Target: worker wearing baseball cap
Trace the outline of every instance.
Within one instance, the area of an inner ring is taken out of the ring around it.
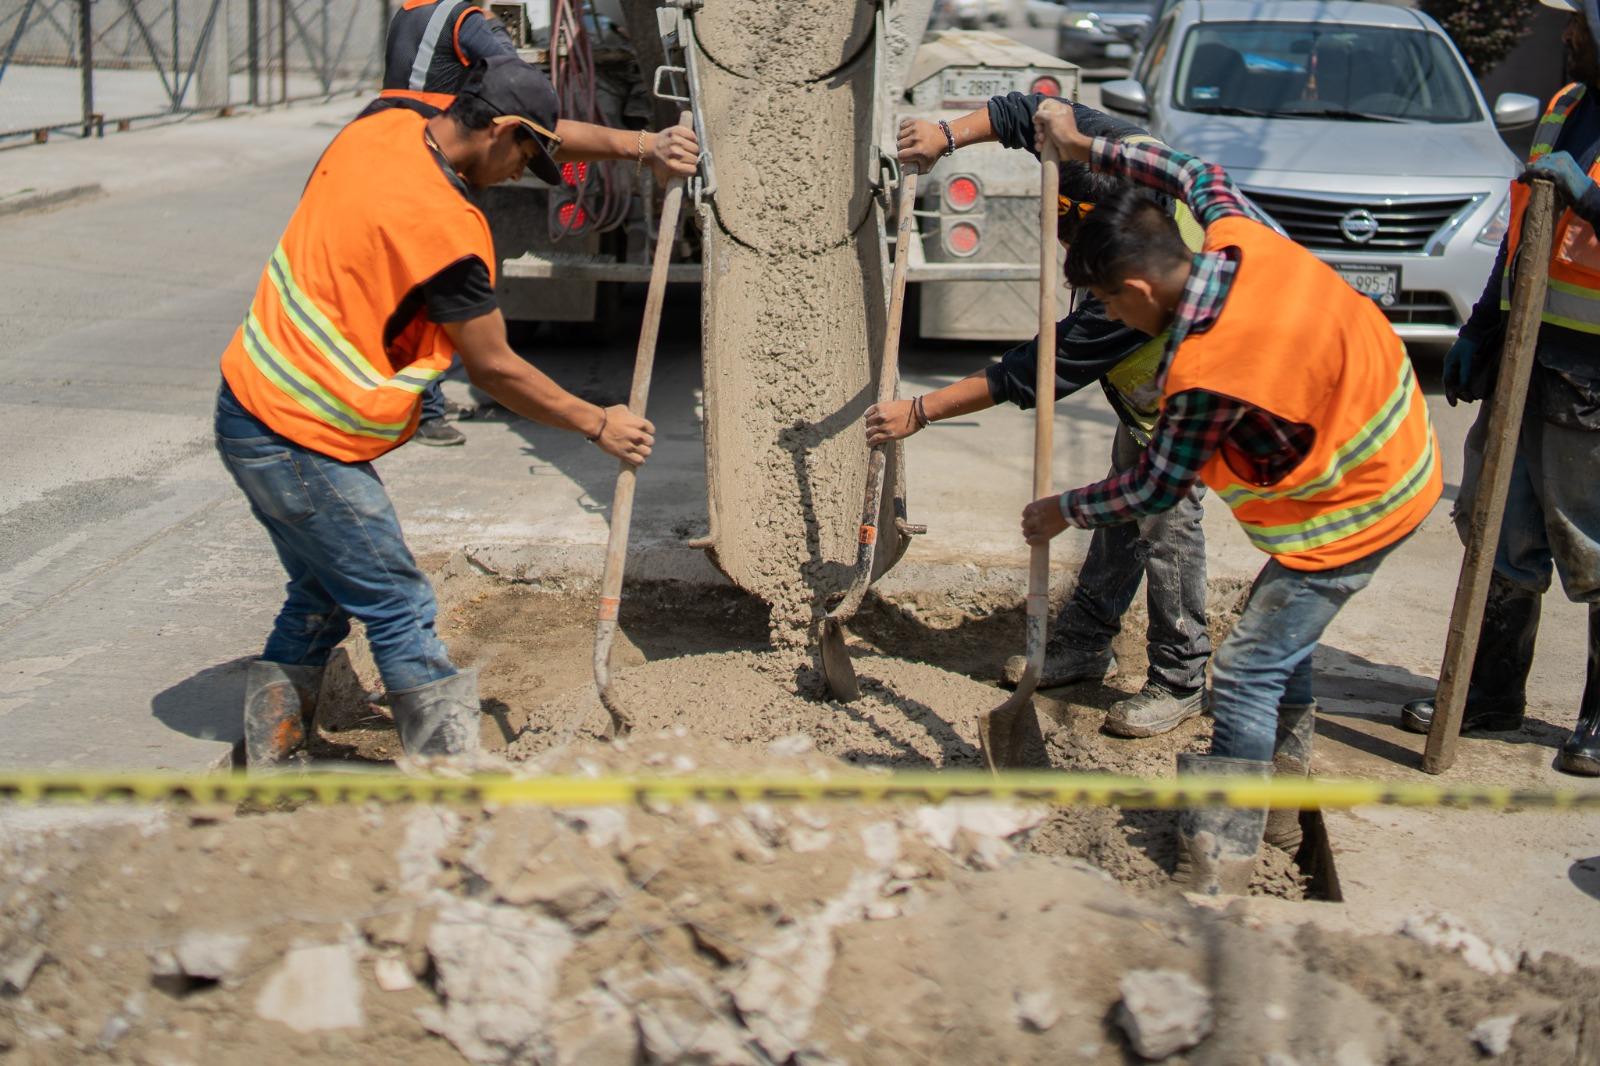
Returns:
[[[275,546],[288,578],[287,595],[261,655],[247,671],[244,714],[245,754],[253,766],[283,762],[304,746],[328,654],[360,619],[386,687],[404,750],[412,756],[468,753],[476,748],[479,723],[476,671],[458,671],[434,630],[435,598],[405,543],[393,506],[370,461],[407,441],[417,427],[421,393],[460,353],[472,382],[519,415],[583,435],[623,462],[640,463],[651,453],[653,427],[622,405],[601,408],[566,391],[511,350],[494,295],[495,254],[488,223],[467,190],[516,179],[525,171],[555,176],[557,102],[543,73],[512,56],[475,66],[449,109],[429,117],[403,107],[368,112],[340,130],[317,163],[259,282],[248,312],[223,355],[215,424],[218,452]]]
[[[1511,222],[1485,289],[1446,358],[1444,379],[1447,401],[1474,400],[1493,393],[1514,276],[1518,269],[1523,217],[1531,195],[1524,179],[1535,174],[1553,180],[1565,207],[1553,236],[1548,288],[1487,603],[1461,727],[1462,731],[1515,731],[1523,726],[1527,679],[1533,660],[1543,597],[1556,573],[1569,599],[1589,605],[1587,676],[1575,729],[1557,755],[1557,769],[1584,776],[1600,776],[1600,498],[1593,490],[1600,471],[1600,252],[1594,229],[1600,224],[1600,56],[1596,49],[1597,0],[1542,0],[1546,6],[1573,13],[1563,35],[1567,75],[1574,80],[1554,97],[1536,133],[1525,176],[1510,185]],[[1463,477],[1454,512],[1464,540],[1481,474],[1488,424],[1488,404],[1467,436]],[[1435,704],[1431,697],[1404,705],[1401,727],[1422,734],[1431,728]]]

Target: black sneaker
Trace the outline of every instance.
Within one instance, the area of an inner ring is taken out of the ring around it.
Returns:
[[[420,422],[413,438],[420,444],[438,447],[465,445],[466,438],[459,430],[440,417]]]

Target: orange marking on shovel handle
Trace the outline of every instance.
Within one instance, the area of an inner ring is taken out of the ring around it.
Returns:
[[[862,524],[859,528],[858,540],[861,545],[865,546],[874,544],[877,538],[877,526],[870,524]]]
[[[599,615],[599,621],[617,621],[620,607],[620,597],[607,597],[603,596],[600,598]]]

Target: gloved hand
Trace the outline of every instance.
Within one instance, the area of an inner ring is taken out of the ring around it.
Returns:
[[[1474,398],[1468,395],[1473,359],[1479,348],[1478,341],[1463,337],[1458,337],[1446,354],[1442,378],[1446,400],[1450,406],[1455,406],[1459,399],[1465,398],[1470,402]]]
[[[1537,176],[1551,178],[1570,203],[1581,202],[1594,183],[1567,151],[1558,151],[1542,157],[1527,168],[1520,180],[1528,181]]]

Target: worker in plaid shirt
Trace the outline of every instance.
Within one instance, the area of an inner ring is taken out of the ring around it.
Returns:
[[[1100,203],[1081,228],[1066,260],[1068,281],[1091,290],[1112,317],[1151,335],[1170,331],[1158,374],[1164,409],[1143,457],[1130,469],[1101,483],[1035,501],[1024,510],[1021,527],[1030,545],[1044,542],[1069,526],[1088,528],[1132,520],[1173,507],[1200,479],[1231,507],[1246,535],[1270,555],[1241,617],[1213,659],[1211,709],[1216,721],[1209,755],[1179,755],[1179,774],[1308,774],[1314,727],[1312,657],[1323,631],[1350,597],[1369,583],[1380,562],[1419,525],[1442,492],[1436,440],[1408,358],[1381,311],[1314,256],[1250,217],[1223,169],[1156,143],[1117,142],[1080,133],[1070,108],[1046,104],[1035,116],[1036,135],[1062,155],[1182,200],[1207,232],[1203,251],[1191,254],[1168,214],[1137,188]],[[1297,811],[1187,810],[1179,818],[1179,884],[1206,893],[1246,891],[1262,839],[1293,853],[1301,842]]]

